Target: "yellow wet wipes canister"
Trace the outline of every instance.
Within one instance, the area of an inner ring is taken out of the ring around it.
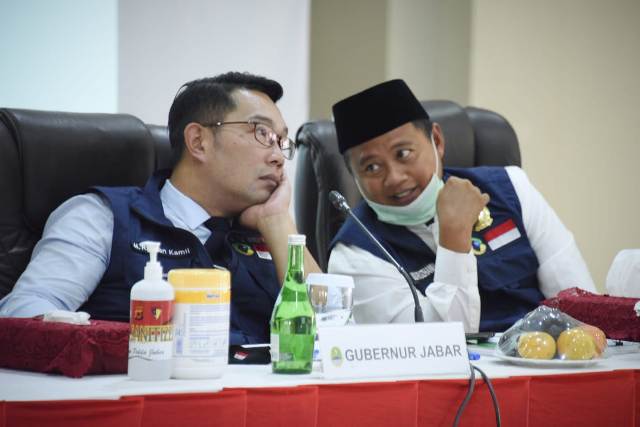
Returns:
[[[174,336],[172,377],[185,379],[216,378],[221,376],[228,362],[229,321],[230,317],[230,271],[219,269],[175,269],[168,272],[168,281],[173,287],[175,292],[174,309]]]

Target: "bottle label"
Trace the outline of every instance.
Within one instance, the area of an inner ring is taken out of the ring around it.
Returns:
[[[148,301],[132,300],[131,305],[130,320],[129,359],[135,359],[137,358],[149,361],[163,360],[167,360],[171,359],[173,350],[173,327],[172,323],[173,311],[173,301]]]
[[[191,358],[205,364],[217,363],[225,365],[228,358],[229,320],[230,314],[230,291],[226,289],[222,290],[195,288],[176,289],[175,296],[175,330],[174,354],[176,358]]]
[[[271,358],[272,362],[278,362],[279,360],[279,336],[276,334],[271,334],[270,337],[270,344]]]
[[[314,344],[315,330],[313,326],[313,318],[306,316],[299,316],[292,319],[282,319],[275,325],[279,326],[277,333],[271,334],[272,351],[275,346],[276,351],[275,358],[272,353],[272,362],[291,362],[298,363],[312,360]]]

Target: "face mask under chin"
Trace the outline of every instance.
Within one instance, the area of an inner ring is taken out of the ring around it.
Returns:
[[[357,178],[355,181],[361,194],[367,203],[376,214],[379,220],[386,223],[403,226],[412,226],[426,223],[435,217],[436,213],[436,206],[438,195],[444,184],[442,180],[438,175],[438,170],[439,160],[435,146],[432,139],[432,145],[436,162],[435,170],[427,186],[416,199],[407,205],[403,206],[393,206],[381,204],[372,201],[365,197]]]

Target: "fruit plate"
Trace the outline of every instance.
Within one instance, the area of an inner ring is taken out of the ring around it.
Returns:
[[[569,360],[553,359],[547,360],[533,359],[529,359],[517,357],[507,356],[497,350],[494,355],[500,359],[516,365],[540,368],[552,368],[556,369],[573,368],[582,368],[592,366],[600,362],[602,359],[597,358],[588,360]]]

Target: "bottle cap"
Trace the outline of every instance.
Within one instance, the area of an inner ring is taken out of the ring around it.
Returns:
[[[288,244],[291,245],[305,245],[306,243],[306,235],[302,234],[292,234],[288,235]]]
[[[201,269],[196,268],[192,269],[173,269],[168,272],[168,281],[175,289],[212,288],[226,290],[230,289],[231,278],[229,270],[211,269]]]
[[[141,244],[150,255],[150,259],[145,266],[144,271],[144,279],[149,280],[162,280],[162,268],[161,264],[157,260],[157,256],[160,249],[160,242],[150,241],[146,241],[141,243]]]

